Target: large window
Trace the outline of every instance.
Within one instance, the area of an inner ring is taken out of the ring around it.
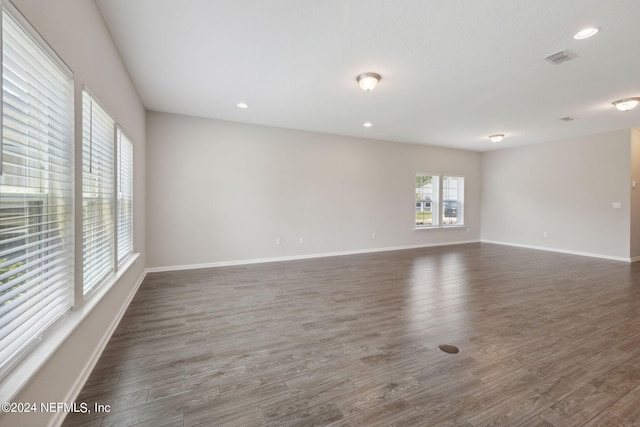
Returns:
[[[417,173],[415,181],[415,228],[434,228],[452,226],[460,226],[464,224],[464,177],[460,176],[453,176],[438,174]]]
[[[43,331],[70,309],[72,303],[73,281],[73,78],[71,72],[18,14],[4,5],[2,11],[2,138],[0,148],[0,372],[4,372],[33,344],[38,340]]]
[[[112,273],[115,267],[114,209],[115,203],[115,181],[114,160],[115,122],[87,91],[83,91],[83,286],[85,294]]]

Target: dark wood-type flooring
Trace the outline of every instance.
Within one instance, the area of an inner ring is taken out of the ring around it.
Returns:
[[[70,414],[64,426],[394,426],[640,426],[640,265],[481,243],[443,247],[240,266],[148,274],[77,401],[110,405],[109,414]],[[458,354],[448,354],[437,348],[442,343],[459,347]]]

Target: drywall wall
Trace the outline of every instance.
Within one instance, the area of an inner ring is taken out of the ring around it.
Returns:
[[[12,399],[16,402],[69,402],[82,384],[82,376],[87,373],[116,318],[134,291],[144,273],[146,265],[145,256],[145,111],[141,101],[94,2],[83,0],[14,0],[15,5],[74,72],[75,86],[75,104],[76,148],[75,153],[76,185],[76,231],[75,235],[76,255],[76,278],[81,277],[82,261],[78,256],[81,252],[81,195],[81,130],[82,122],[81,93],[84,86],[88,87],[119,123],[131,138],[134,144],[134,250],[141,254],[131,266],[100,301],[92,301],[95,306],[67,338]],[[32,414],[0,414],[0,426],[45,426],[59,423],[64,413],[46,413],[40,411]]]
[[[628,260],[630,252],[629,236],[630,224],[630,130],[623,130],[566,140],[482,153],[482,240],[588,254]],[[620,209],[613,209],[613,202],[621,202]]]
[[[479,236],[480,153],[290,130],[154,112],[147,112],[148,161],[147,207],[149,211],[147,241],[149,267],[158,268],[279,258],[478,240]],[[460,174],[465,176],[465,216],[467,229],[447,230],[414,230],[416,172]]]
[[[630,205],[630,242],[631,250],[630,257],[636,261],[640,261],[640,129],[631,129],[631,181],[636,183],[636,187],[631,189]]]

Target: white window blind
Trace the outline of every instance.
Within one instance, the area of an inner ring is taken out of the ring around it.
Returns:
[[[0,146],[0,157],[2,168],[0,179],[0,371],[5,372],[40,336],[45,329],[70,309],[72,302],[73,280],[73,76],[62,62],[17,13],[2,6],[2,140]]]
[[[117,134],[118,145],[117,149],[118,161],[117,160],[118,170],[117,176],[118,184],[118,189],[117,194],[118,198],[117,229],[117,258],[119,263],[125,260],[133,251],[133,144],[122,130],[118,127]]]
[[[107,277],[114,270],[115,262],[114,193],[115,189],[114,172],[114,136],[115,128],[114,121],[87,91],[83,91],[83,288],[85,294]]]

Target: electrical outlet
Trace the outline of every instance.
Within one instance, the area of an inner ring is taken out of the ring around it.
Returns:
[[[304,244],[304,239],[305,238],[301,237],[299,239],[299,244]]]
[[[281,244],[281,240],[280,238],[276,238],[275,241],[275,245],[278,246]]]
[[[548,238],[548,232],[544,231],[546,232],[543,232],[543,236],[544,238]]]
[[[372,240],[373,239],[376,239],[376,234],[374,231],[371,235]]]

